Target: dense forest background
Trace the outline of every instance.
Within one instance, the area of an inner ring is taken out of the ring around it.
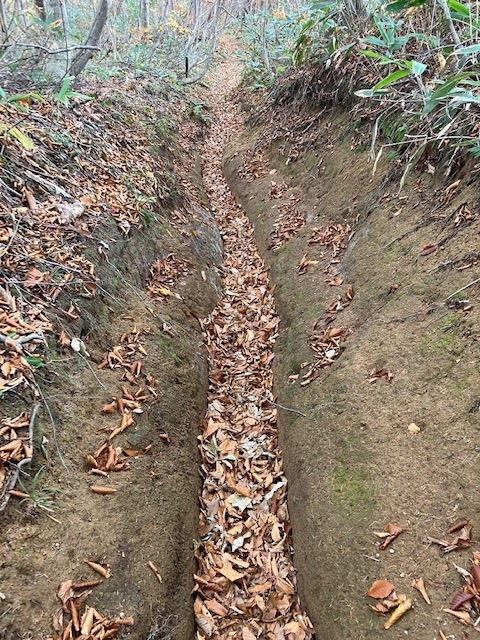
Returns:
[[[0,0],[0,67],[1,71],[0,96],[3,101],[26,108],[25,91],[53,88],[54,98],[64,103],[73,95],[71,87],[74,77],[85,74],[107,80],[133,71],[163,78],[174,89],[202,80],[211,64],[221,35],[229,30],[234,34],[244,65],[245,85],[253,89],[272,88],[275,78],[292,70],[321,68],[329,72],[322,80],[322,95],[330,94],[330,102],[349,107],[359,102],[372,118],[372,155],[387,153],[393,159],[404,153],[408,167],[430,143],[442,146],[454,145],[454,156],[463,145],[476,156],[480,155],[479,130],[471,109],[479,103],[478,57],[480,53],[479,30],[479,3],[454,0],[398,0],[388,3],[360,0],[300,2],[269,2],[237,0],[178,2],[174,0],[156,1],[101,0],[94,6],[80,1]],[[397,126],[381,126],[396,113],[403,119]],[[379,132],[384,138],[380,151],[375,147]],[[319,90],[311,84],[309,93]]]

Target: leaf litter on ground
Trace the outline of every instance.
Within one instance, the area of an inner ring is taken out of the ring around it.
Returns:
[[[247,640],[254,638],[275,638],[289,640],[308,640],[313,637],[313,626],[300,606],[296,590],[296,576],[291,560],[291,528],[286,501],[287,486],[276,430],[277,409],[272,403],[272,372],[273,348],[278,332],[278,320],[265,266],[257,251],[251,225],[228,191],[222,175],[221,158],[229,136],[241,133],[241,119],[238,107],[223,100],[225,84],[222,80],[213,91],[216,101],[216,116],[203,148],[204,182],[212,207],[216,212],[224,244],[224,261],[222,266],[223,292],[220,302],[209,317],[201,321],[210,360],[208,409],[199,435],[199,448],[202,459],[203,488],[201,493],[200,540],[196,552],[198,563],[196,580],[194,610],[199,640],[210,638],[216,640],[237,637]],[[248,169],[251,179],[269,173],[261,154],[257,154]],[[277,226],[279,243],[304,223],[291,207],[291,230]],[[228,73],[227,88],[234,88],[236,73]],[[284,224],[290,214],[285,211]]]
[[[150,134],[155,130],[158,99],[143,91],[139,99],[125,101],[123,84],[112,82],[89,85],[96,100],[75,103],[75,108],[64,108],[46,99],[25,101],[20,136],[4,135],[2,151],[4,170],[0,186],[0,394],[15,390],[39,398],[34,372],[45,364],[46,337],[56,335],[59,347],[70,347],[83,358],[89,358],[86,344],[60,323],[79,320],[82,311],[71,300],[75,298],[94,298],[100,290],[104,294],[93,262],[85,257],[85,247],[95,241],[95,231],[113,220],[121,234],[129,236],[154,215],[158,204],[169,202],[169,182],[158,177],[171,174],[165,153],[157,156],[153,172]],[[4,431],[0,438],[2,453],[0,473],[0,493],[5,492],[8,465],[22,460],[18,450],[5,461],[5,453],[11,445]],[[7,132],[17,125],[19,113],[15,105],[4,102],[0,105],[0,115]],[[194,188],[186,179],[181,181],[191,222],[196,219],[194,208],[199,200]],[[184,105],[176,99],[167,105],[172,117],[181,118]],[[109,244],[102,239],[97,248],[100,258],[108,260]],[[129,119],[134,114],[141,114],[136,127],[130,126]],[[108,105],[115,104],[117,97],[122,103],[122,113]],[[103,135],[107,129],[116,135]]]

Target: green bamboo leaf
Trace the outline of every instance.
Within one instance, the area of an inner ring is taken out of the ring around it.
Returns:
[[[471,46],[462,47],[453,51],[454,55],[468,55],[480,52],[480,42],[479,44],[469,45]]]
[[[374,58],[380,60],[385,63],[392,63],[392,59],[387,57],[387,56],[381,54],[370,50],[363,50],[359,52],[366,57],[369,57]]]
[[[427,101],[422,112],[422,117],[428,115],[437,105],[443,99],[451,96],[456,86],[463,80],[469,77],[469,73],[463,73],[455,76],[446,81],[434,91],[432,92]]]
[[[17,127],[9,127],[4,124],[0,124],[0,133],[5,133],[17,139],[20,143],[25,149],[30,151],[34,149],[34,143],[22,130]]]
[[[390,12],[396,13],[408,8],[413,8],[422,6],[426,4],[427,0],[397,0],[391,3],[386,6],[386,10]]]
[[[42,367],[45,366],[45,362],[40,358],[36,356],[25,356],[25,359],[28,363],[33,369],[37,369]]]
[[[398,69],[387,76],[375,85],[371,90],[375,93],[384,88],[394,83],[400,79],[410,74],[410,71],[407,69]]]
[[[371,44],[385,48],[387,47],[387,42],[383,41],[382,39],[375,36],[369,36],[364,38],[363,37],[363,41],[369,44]]]
[[[423,74],[427,68],[427,65],[424,64],[414,60],[413,62],[412,60],[412,65],[411,70],[414,75],[419,76]]]
[[[369,98],[373,96],[373,92],[372,89],[366,89],[364,90],[359,90],[354,92],[356,96],[363,98]]]
[[[40,94],[33,92],[27,92],[29,93],[17,94],[7,97],[7,101],[11,103],[18,102],[28,99],[33,99],[38,101],[42,101],[42,97]]]
[[[447,0],[448,7],[453,11],[456,13],[460,14],[461,16],[466,18],[470,18],[470,12],[468,8],[463,4],[457,0]]]

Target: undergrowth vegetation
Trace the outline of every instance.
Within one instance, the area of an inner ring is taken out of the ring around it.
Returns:
[[[263,2],[230,0],[226,3],[194,0],[190,3],[123,0],[110,4],[105,0],[98,0],[93,19],[83,0],[30,3],[23,12],[16,11],[13,0],[0,0],[0,29],[4,35],[0,50],[0,106],[17,107],[19,112],[50,89],[50,97],[67,107],[88,97],[72,82],[81,72],[103,80],[148,77],[169,96],[184,90],[185,86],[203,80],[211,64],[221,36],[226,33],[237,42],[237,54],[243,61],[245,87],[255,90],[269,90],[266,107],[281,106],[290,114],[306,107],[317,112],[326,106],[347,109],[355,122],[369,124],[372,138],[360,141],[357,148],[369,147],[375,171],[380,158],[399,160],[403,167],[402,185],[410,169],[421,163],[433,174],[442,160],[442,173],[449,175],[467,158],[480,159],[480,128],[477,117],[480,100],[480,3],[455,0],[395,0],[388,3],[363,0],[316,0],[309,2],[267,0]],[[0,121],[0,134],[14,136],[26,150],[30,146],[20,126],[7,130]],[[202,119],[204,114],[195,112],[191,115]]]
[[[381,156],[403,160],[402,186],[409,169],[421,162],[434,174],[439,155],[445,160],[442,170],[447,175],[469,155],[480,158],[480,129],[478,117],[480,98],[480,24],[478,3],[464,3],[457,0],[442,0],[437,3],[426,0],[396,0],[390,3],[366,3],[359,0],[328,0],[314,2],[306,6],[264,13],[261,19],[246,21],[245,39],[250,48],[248,54],[251,85],[271,87],[267,105],[287,107],[290,114],[305,107],[315,111],[328,105],[352,110],[353,120],[371,124],[370,150],[375,169]],[[284,74],[280,83],[273,82],[278,74]]]

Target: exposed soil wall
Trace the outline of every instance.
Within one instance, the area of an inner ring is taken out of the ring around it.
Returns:
[[[282,332],[276,346],[275,377],[279,403],[306,415],[279,409],[281,440],[289,483],[289,506],[292,518],[295,554],[302,597],[316,629],[316,637],[334,640],[380,638],[384,621],[371,613],[365,593],[375,579],[388,579],[415,601],[413,611],[387,633],[393,638],[403,638],[407,632],[418,640],[432,640],[439,632],[461,634],[457,621],[443,610],[463,583],[452,562],[469,567],[471,549],[444,554],[440,546],[429,544],[427,535],[443,538],[450,525],[462,516],[478,531],[479,497],[478,493],[479,361],[480,312],[478,284],[450,298],[451,294],[479,277],[479,206],[476,173],[464,170],[457,185],[447,189],[441,178],[416,172],[399,196],[397,180],[389,180],[389,167],[384,164],[373,178],[366,153],[353,152],[346,119],[325,116],[317,123],[321,133],[315,146],[288,164],[289,142],[279,140],[272,149],[259,128],[230,147],[223,164],[229,186],[254,223],[258,242],[271,269]],[[306,386],[300,386],[315,356],[308,339],[330,328],[343,328],[348,335],[331,367],[318,369],[319,376]],[[332,257],[332,247],[308,242],[331,224],[351,229],[337,255]],[[282,230],[282,214],[294,210],[304,219],[304,226],[293,232],[284,224],[284,243],[274,251],[271,247]],[[384,552],[374,532],[383,532],[389,521],[406,529]],[[410,584],[422,576],[433,603],[429,607]]]
[[[34,424],[34,461],[23,481],[34,500],[11,499],[1,518],[0,549],[0,637],[10,640],[30,637],[42,640],[53,636],[52,618],[60,603],[56,596],[59,583],[70,579],[79,584],[99,577],[83,562],[87,560],[108,565],[112,575],[92,591],[87,603],[111,618],[132,616],[135,624],[124,631],[135,640],[167,638],[181,640],[194,637],[191,593],[195,568],[193,545],[198,530],[198,474],[197,429],[205,413],[208,380],[207,359],[198,317],[209,314],[220,292],[216,268],[221,258],[222,242],[217,229],[206,209],[196,153],[185,156],[178,133],[169,143],[173,166],[170,188],[178,194],[189,192],[191,198],[176,196],[169,206],[158,207],[151,219],[125,236],[113,220],[107,220],[85,239],[85,254],[96,266],[98,293],[93,299],[60,297],[55,313],[58,328],[82,340],[89,355],[82,355],[50,338],[45,358],[48,366],[38,371],[37,378],[45,402]],[[87,456],[99,448],[119,422],[119,413],[102,412],[102,408],[123,395],[122,386],[133,393],[142,380],[154,390],[133,415],[135,423],[114,439],[114,446],[129,451],[128,468],[106,477],[90,474]],[[171,255],[186,262],[184,274],[166,289],[171,293],[153,299],[146,294],[152,264]],[[135,384],[131,384],[125,365],[98,367],[107,354],[117,349],[130,361],[140,361],[142,369]],[[1,401],[2,417],[16,415],[36,400],[28,393],[4,396]],[[96,495],[89,487],[99,484],[117,490],[113,495]],[[62,317],[57,308],[67,309],[73,301],[76,313]],[[45,498],[55,497],[52,511],[44,511]],[[31,485],[36,472],[40,470],[38,486]],[[147,563],[151,562],[158,571],[161,581]]]

